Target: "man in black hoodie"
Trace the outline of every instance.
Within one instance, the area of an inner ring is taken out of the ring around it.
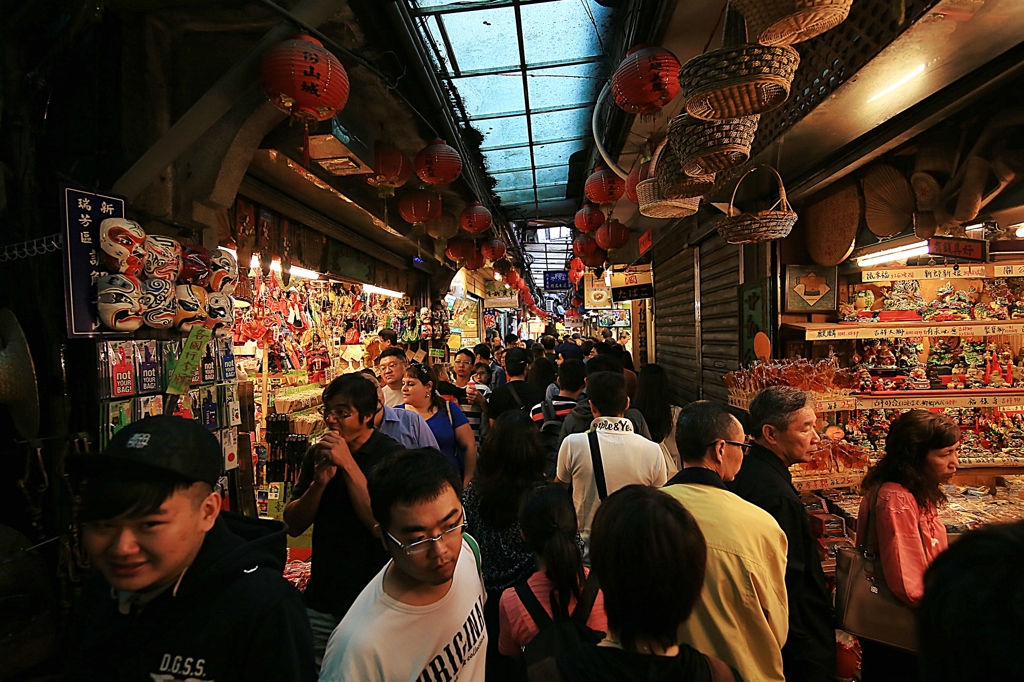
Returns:
[[[84,478],[82,492],[83,545],[96,571],[78,603],[69,636],[65,679],[78,681],[157,682],[239,682],[261,679],[309,681],[316,679],[310,626],[299,592],[282,577],[286,553],[284,524],[248,518],[221,510],[221,496],[212,490],[224,464],[220,446],[212,434],[197,422],[170,416],[153,416],[128,425],[115,435],[103,455],[79,455],[68,464]]]
[[[563,440],[570,434],[587,432],[590,428],[594,418],[589,399],[585,389],[574,409],[564,420],[559,439]],[[609,354],[602,354],[586,362],[586,373],[588,377],[599,371],[609,371],[619,374],[623,373],[622,365]],[[649,428],[642,414],[634,408],[629,407],[623,416],[632,421],[634,432],[651,440]]]

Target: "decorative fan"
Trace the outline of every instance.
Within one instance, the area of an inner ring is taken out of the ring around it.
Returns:
[[[862,181],[864,196],[866,222],[869,230],[878,237],[894,237],[911,225],[915,206],[914,194],[908,181],[900,171],[889,165],[880,164],[869,167]]]
[[[858,184],[852,180],[844,180],[829,188],[830,193],[806,207],[801,217],[805,233],[806,242],[809,254],[816,263],[825,266],[835,266],[847,259],[852,252],[863,212],[863,201]]]

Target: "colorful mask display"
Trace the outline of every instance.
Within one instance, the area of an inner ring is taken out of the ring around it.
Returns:
[[[97,306],[101,322],[109,329],[117,331],[135,331],[142,325],[141,284],[136,277],[120,273],[100,276],[97,280]]]
[[[174,282],[177,278],[182,266],[182,250],[180,244],[170,237],[154,235],[145,237],[145,254],[144,273],[147,278],[163,280]]]
[[[221,292],[230,295],[234,293],[238,280],[238,266],[235,258],[228,250],[221,248],[217,248],[210,253],[210,264],[211,274],[209,284],[209,289],[214,292]]]
[[[221,292],[215,292],[208,295],[206,307],[208,316],[210,320],[215,321],[215,325],[213,328],[215,336],[224,338],[230,335],[234,321],[234,309],[232,299],[228,294]]]
[[[114,273],[119,273],[136,277],[141,274],[146,253],[145,248],[146,234],[138,222],[120,218],[109,218],[102,221],[100,225],[100,246],[106,266]]]
[[[175,317],[175,326],[180,330],[186,332],[190,331],[193,325],[203,323],[207,317],[206,305],[207,301],[207,293],[201,286],[189,284],[180,284],[175,288],[178,307]]]
[[[174,283],[164,279],[151,279],[142,282],[143,292],[141,298],[143,324],[147,326],[159,329],[171,328],[174,324],[178,307]]]
[[[180,273],[177,281],[182,284],[196,285],[205,288],[209,282],[211,273],[211,263],[210,252],[203,247],[196,245],[182,245],[182,264]]]

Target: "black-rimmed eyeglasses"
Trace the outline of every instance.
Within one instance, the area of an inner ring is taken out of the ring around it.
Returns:
[[[744,454],[746,454],[752,446],[752,444],[747,442],[739,442],[728,440],[723,439],[724,443],[736,446],[742,449]]]

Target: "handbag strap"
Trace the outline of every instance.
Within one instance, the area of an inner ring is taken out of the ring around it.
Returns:
[[[515,382],[510,382],[506,385],[508,385],[509,390],[517,404],[518,408],[523,408],[524,404],[521,398],[515,389],[513,383]]]
[[[875,560],[880,557],[877,538],[877,530],[875,526],[876,514],[875,507],[877,503],[878,494],[882,486],[878,485],[869,494],[866,524],[864,533],[858,533],[858,541],[857,548],[865,558],[864,571],[866,576],[871,579],[876,579]],[[860,522],[858,518],[858,530],[860,527]]]
[[[591,430],[588,435],[592,463],[599,499],[603,501],[608,495],[601,453],[596,431]]]

